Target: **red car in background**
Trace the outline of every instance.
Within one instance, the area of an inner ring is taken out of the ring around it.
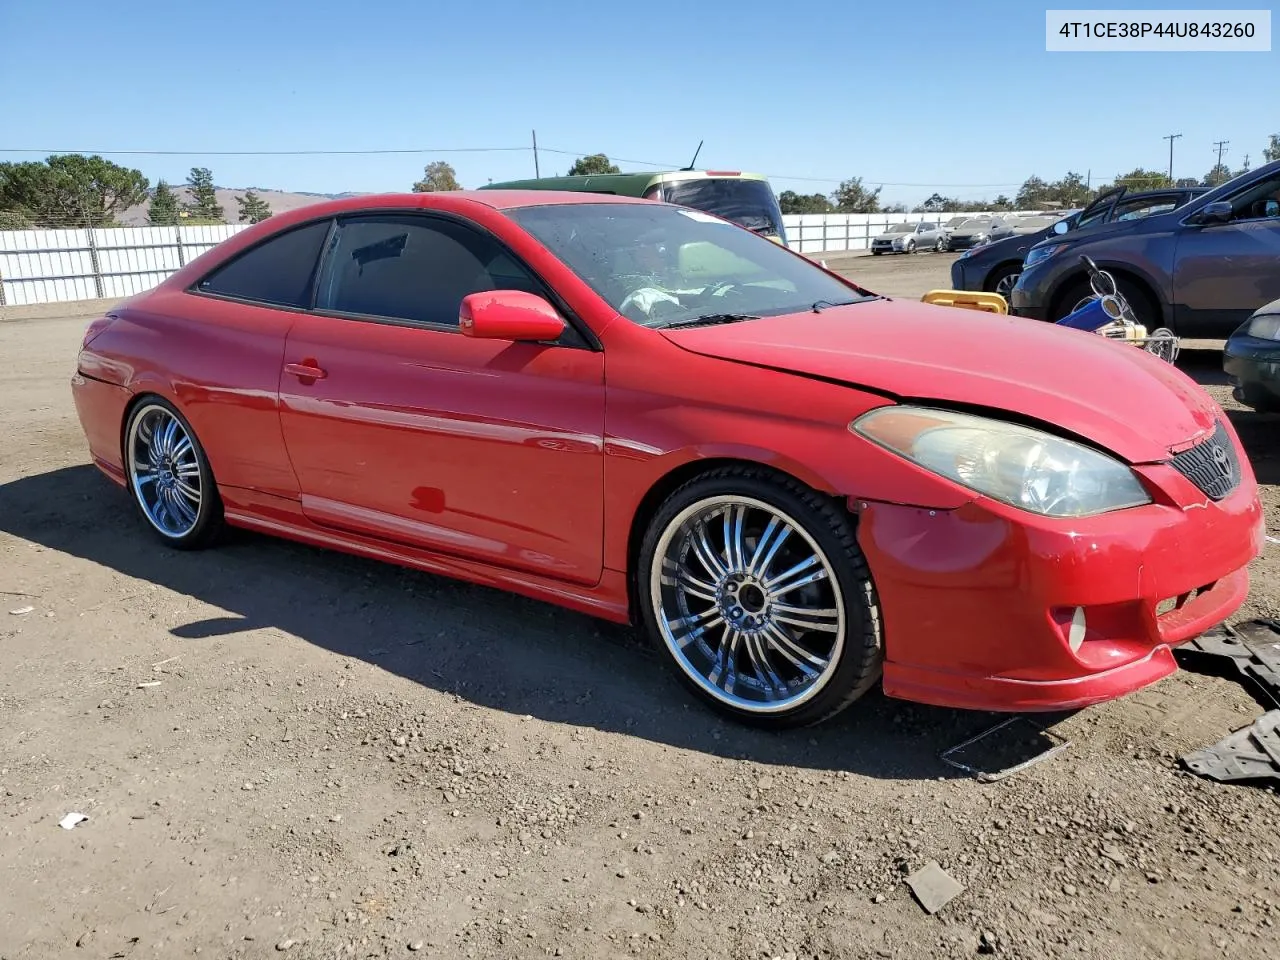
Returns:
[[[1247,596],[1247,565],[1262,549],[1262,512],[1252,471],[1221,408],[1184,374],[1139,350],[1050,325],[879,297],[758,235],[701,212],[649,201],[573,193],[494,191],[359,197],[288,211],[242,232],[89,326],[72,386],[93,461],[125,489],[160,542],[179,549],[208,545],[225,523],[498,587],[616,621],[640,623],[684,682],[708,704],[740,720],[776,727],[820,722],[882,680],[888,695],[942,705],[1012,711],[1074,708],[1122,695],[1175,670],[1170,648],[1230,616]]]

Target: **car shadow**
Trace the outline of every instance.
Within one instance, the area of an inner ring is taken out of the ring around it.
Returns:
[[[353,657],[423,685],[496,710],[627,735],[716,756],[897,779],[932,779],[970,775],[941,760],[938,754],[994,725],[999,715],[934,708],[892,700],[875,691],[837,717],[815,728],[779,733],[763,732],[724,720],[698,703],[672,678],[661,659],[635,631],[497,590],[238,530],[218,549],[176,552],[157,543],[123,493],[88,464],[21,478],[0,486],[0,530],[42,546],[96,563],[227,611],[223,615],[174,627],[173,635],[193,642],[259,628],[273,628],[346,657]],[[1037,717],[1038,725],[1051,726],[1067,714]]]
[[[1269,485],[1280,484],[1280,414],[1269,414],[1248,410],[1229,409],[1227,415],[1236,431],[1253,467],[1258,484]]]
[[[1228,378],[1223,368],[1223,353],[1221,349],[1182,348],[1178,355],[1176,366],[1202,386],[1220,386],[1228,384]]]

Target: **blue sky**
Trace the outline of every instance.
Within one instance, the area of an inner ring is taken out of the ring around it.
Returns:
[[[769,174],[777,191],[827,192],[848,175],[883,187],[884,199],[914,202],[934,191],[974,199],[1012,192],[1031,173],[1053,180],[1072,168],[1104,181],[1137,165],[1166,168],[1169,132],[1184,134],[1175,144],[1175,176],[1201,176],[1214,165],[1213,140],[1229,140],[1227,163],[1259,162],[1267,134],[1280,131],[1274,93],[1280,81],[1280,53],[1045,53],[1044,4],[1013,0],[889,3],[666,2],[627,4],[493,0],[471,6],[401,0],[209,3],[64,0],[58,3],[0,3],[0,111],[5,127],[0,160],[40,159],[11,149],[196,151],[190,156],[109,156],[157,178],[181,182],[192,165],[210,166],[218,184],[326,192],[408,189],[429,159],[452,162],[464,186],[534,174],[531,151],[445,153],[446,148],[527,147],[534,128],[542,148],[607,153],[625,168],[645,168],[635,160],[684,166],[703,139],[699,167],[757,170]],[[426,155],[222,156],[200,151],[414,149],[435,148]],[[573,156],[543,152],[541,173],[566,172]],[[1158,10],[1162,4],[1112,4]]]

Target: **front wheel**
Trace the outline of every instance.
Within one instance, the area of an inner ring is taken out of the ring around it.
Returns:
[[[910,254],[914,254],[916,251],[916,242],[913,240],[908,240],[905,246],[905,253]]]
[[[988,290],[1002,296],[1007,302],[1010,298],[1012,290],[1015,285],[1020,274],[1020,264],[1006,264],[996,269],[989,277],[987,281]]]
[[[159,397],[149,397],[138,403],[129,416],[125,431],[124,457],[129,490],[133,502],[160,540],[170,546],[186,549],[201,547],[211,542],[220,530],[222,515],[221,504],[206,455],[189,423],[173,405]]]
[[[786,728],[817,723],[838,713],[867,691],[880,678],[883,652],[878,601],[848,513],[797,481],[755,467],[731,467],[708,473],[678,488],[659,509],[648,528],[640,550],[637,590],[646,631],[684,684],[712,708],[739,721],[759,727]]]

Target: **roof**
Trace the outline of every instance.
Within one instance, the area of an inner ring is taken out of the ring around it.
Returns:
[[[535,206],[563,204],[606,204],[651,203],[656,202],[630,197],[568,191],[528,190],[461,190],[439,192],[366,194],[319,202],[279,213],[263,222],[262,232],[272,232],[285,226],[338,215],[380,210],[437,209],[465,215],[479,206],[502,211]]]

